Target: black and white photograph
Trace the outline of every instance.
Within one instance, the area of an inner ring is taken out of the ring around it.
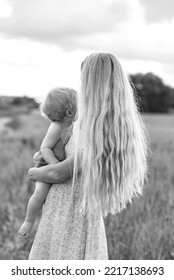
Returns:
[[[174,260],[174,1],[169,0],[10,0],[0,0],[0,260],[170,260]]]

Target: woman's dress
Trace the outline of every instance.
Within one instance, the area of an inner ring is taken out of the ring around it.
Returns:
[[[97,260],[108,259],[107,246],[104,224],[102,214],[97,215],[81,214],[77,211],[77,205],[79,201],[80,193],[80,185],[76,184],[72,189],[72,180],[70,179],[64,183],[52,185],[47,196],[46,201],[43,207],[41,220],[29,255],[29,259],[34,260]],[[73,138],[72,136],[67,144],[66,143],[65,149],[67,157],[73,154]]]

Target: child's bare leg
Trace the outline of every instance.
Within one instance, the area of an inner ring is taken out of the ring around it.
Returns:
[[[50,186],[50,184],[40,182],[36,182],[35,190],[28,203],[26,216],[25,220],[20,229],[18,233],[18,234],[27,238],[28,237],[30,233],[37,216],[38,213],[42,206],[42,205],[44,202],[48,193]]]

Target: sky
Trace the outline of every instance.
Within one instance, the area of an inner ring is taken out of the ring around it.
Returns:
[[[94,52],[105,51],[111,52],[118,58],[128,74],[137,73],[143,73],[152,72],[163,79],[165,84],[169,85],[174,87],[174,0],[168,0],[54,0],[0,0],[0,95],[19,96],[27,95],[38,98],[42,98],[52,87],[65,86],[72,87],[78,91],[80,87],[80,67],[81,63],[87,55]]]

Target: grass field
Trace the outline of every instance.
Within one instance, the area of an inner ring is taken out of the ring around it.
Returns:
[[[148,160],[149,164],[149,180],[144,189],[143,196],[136,200],[118,215],[114,216],[109,215],[105,221],[109,255],[109,259],[174,259],[174,141],[173,137],[174,133],[174,115],[145,115],[144,118],[150,136],[151,144],[151,153]],[[0,259],[27,259],[36,229],[37,223],[35,226],[32,237],[27,241],[18,237],[17,232],[23,220],[25,214],[27,202],[33,190],[33,186],[32,182],[28,181],[27,172],[32,165],[32,155],[37,151],[48,126],[48,122],[38,114],[30,114],[16,115],[7,123],[5,127],[0,127],[0,164],[1,168],[0,177]]]

